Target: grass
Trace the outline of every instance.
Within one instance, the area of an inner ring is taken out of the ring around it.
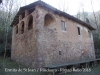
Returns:
[[[18,72],[18,70],[20,67],[20,71],[22,71],[21,70],[26,71],[24,70],[29,68],[25,66],[14,61],[13,61],[9,58],[5,58],[4,61],[5,62],[4,65],[5,68],[3,68],[3,57],[0,57],[0,75],[47,75],[47,73],[45,72],[35,72],[31,71],[33,72]],[[65,74],[67,75],[100,75],[100,64],[98,64],[98,65],[92,68],[89,68],[92,70],[89,72],[73,72]],[[13,69],[13,73],[12,71],[10,72],[6,72],[5,69]],[[15,71],[17,70],[17,72],[15,72],[14,73],[14,69],[17,69]],[[59,74],[62,75],[66,75],[64,74]],[[57,73],[57,75],[58,75],[58,74]]]
[[[25,65],[20,64],[12,60],[10,58],[6,58],[4,60],[5,63],[4,63],[4,66],[5,68],[3,68],[3,57],[0,57],[0,75],[47,75],[46,73],[43,72],[33,72],[32,70],[31,72],[21,72],[21,70],[26,71],[24,69],[28,69],[28,67],[24,66]],[[13,70],[16,69],[17,70],[17,72],[14,71],[13,72],[11,71],[11,72],[8,72],[8,69],[13,69]],[[20,70],[19,70],[20,69]],[[19,70],[19,71],[18,70]]]
[[[65,74],[68,75],[100,75],[100,64],[97,65],[97,66],[90,68],[92,70],[89,72],[77,72]]]
[[[100,64],[96,65],[98,66],[91,67],[89,68],[91,69],[86,72],[80,71],[82,72],[68,72],[65,74],[59,74],[62,75],[100,75]],[[86,68],[85,67],[85,69],[86,69]]]

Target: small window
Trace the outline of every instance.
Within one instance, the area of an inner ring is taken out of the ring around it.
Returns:
[[[91,32],[89,30],[88,33],[89,38],[91,38]]]
[[[22,25],[21,34],[25,33],[24,32],[24,22],[22,20]]]
[[[63,52],[59,51],[59,55],[63,54],[61,53]]]
[[[66,28],[65,21],[61,21],[61,27],[63,31],[66,31]]]
[[[80,31],[80,27],[77,27],[78,31],[78,35],[81,35]]]
[[[18,26],[16,26],[16,35],[18,32]]]

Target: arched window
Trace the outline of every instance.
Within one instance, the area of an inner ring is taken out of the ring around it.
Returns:
[[[52,24],[54,21],[54,20],[51,15],[47,14],[45,16],[44,26],[48,26]]]
[[[32,29],[33,27],[33,16],[31,16],[29,17],[28,26],[28,30]]]
[[[25,33],[24,32],[24,21],[22,21],[21,24],[21,34]]]
[[[18,32],[18,24],[16,27],[16,35]]]

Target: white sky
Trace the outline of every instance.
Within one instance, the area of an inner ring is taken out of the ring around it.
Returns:
[[[84,11],[89,12],[93,12],[91,2],[92,1],[93,5],[94,12],[95,11],[99,11],[100,9],[100,0],[45,0],[41,0],[43,1],[54,7],[58,9],[60,8],[61,10],[61,6],[63,8],[64,6],[64,9],[67,9],[67,13],[68,13],[72,15],[78,14],[76,13],[80,11],[81,12],[84,10]],[[29,4],[35,1],[38,1],[36,0],[22,0],[27,2],[23,4]],[[22,3],[23,3],[23,2],[22,1]],[[84,8],[84,9],[83,9],[83,8]]]

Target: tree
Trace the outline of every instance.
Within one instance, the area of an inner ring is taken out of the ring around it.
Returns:
[[[62,0],[58,0],[56,1],[58,5],[58,9],[65,12],[68,12],[68,0],[64,0],[60,1]]]
[[[2,4],[0,6],[0,34],[1,32],[0,37],[0,51],[3,55],[4,54],[4,60],[5,58],[7,54],[8,51],[10,54],[11,48],[11,40],[12,34],[11,33],[12,31],[10,26],[13,19],[16,13],[16,12],[18,9],[17,1],[15,0],[3,0]],[[4,65],[5,61],[3,60],[3,69],[5,66]],[[17,8],[16,6],[17,4]]]

